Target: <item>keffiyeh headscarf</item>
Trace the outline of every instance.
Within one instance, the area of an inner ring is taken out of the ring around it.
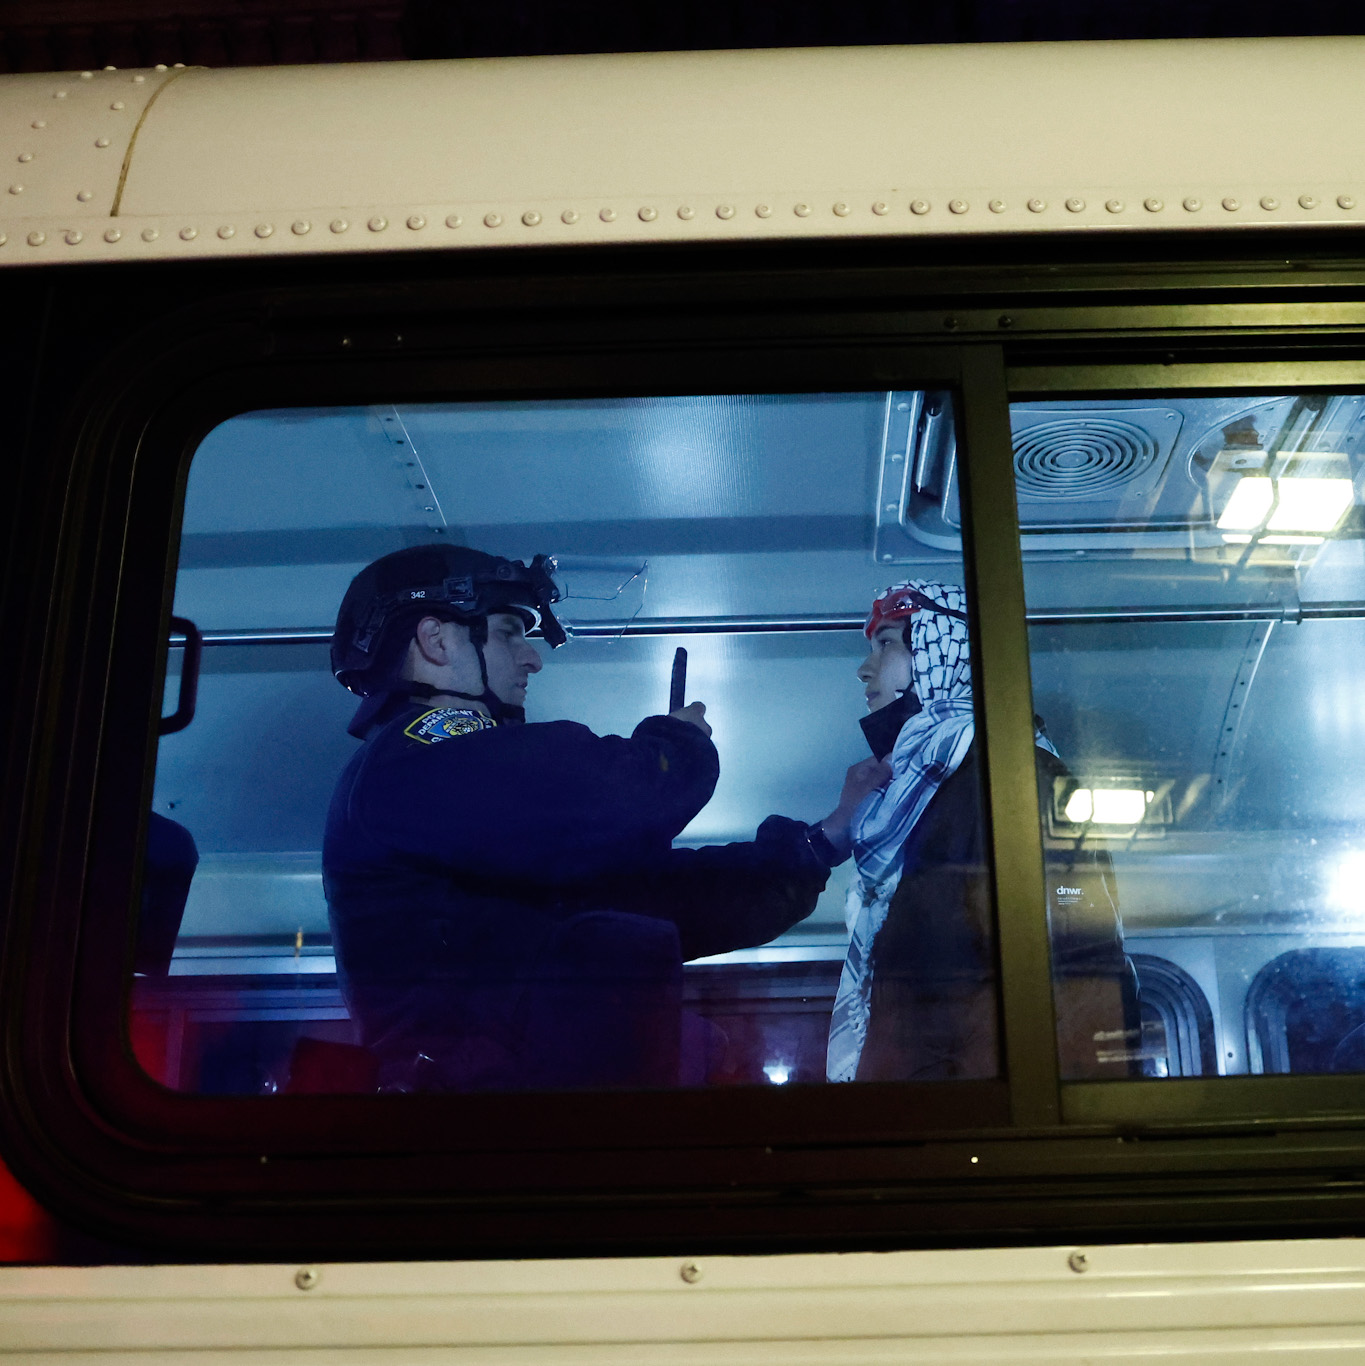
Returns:
[[[853,821],[853,853],[858,875],[849,892],[844,911],[851,938],[832,1014],[826,1073],[830,1082],[854,1079],[867,1030],[871,995],[871,947],[884,922],[902,873],[905,841],[943,782],[959,768],[975,736],[965,589],[959,586],[927,581],[911,581],[891,587],[878,597],[868,622],[869,637],[881,621],[903,619],[910,609],[908,643],[911,654],[913,689],[922,709],[905,721],[888,756],[893,775],[885,788],[870,795],[860,807]],[[1052,748],[1040,735],[1036,743]]]

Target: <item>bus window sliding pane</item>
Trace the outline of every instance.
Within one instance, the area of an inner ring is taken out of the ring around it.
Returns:
[[[914,392],[419,404],[250,412],[219,425],[194,455],[174,603],[206,636],[196,721],[160,741],[130,1025],[135,1055],[163,1085],[198,1093],[553,1090],[988,1078],[1000,1072],[994,931],[984,858],[968,625],[955,489],[952,394]],[[677,647],[687,650],[685,705],[667,716]],[[179,656],[173,649],[166,696],[176,693]]]
[[[1070,770],[1043,783],[1042,836],[1047,853],[1060,1048],[1066,1077],[1096,1075],[1105,1056],[1144,1077],[1365,1070],[1365,783],[1365,716],[1358,685],[1365,611],[1361,444],[1365,436],[1365,399],[1348,393],[1148,396],[1125,399],[1053,399],[1012,405],[1015,477],[1025,573],[1034,700]],[[1085,995],[1071,975],[1067,899],[1082,880],[1060,876],[1067,856],[1098,872],[1122,909],[1123,948],[1134,987],[1121,1037],[1092,1030]]]

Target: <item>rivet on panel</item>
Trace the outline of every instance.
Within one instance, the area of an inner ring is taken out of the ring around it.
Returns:
[[[112,65],[105,65],[102,69],[107,72],[115,71],[118,69]]]
[[[8,238],[4,232],[0,231],[0,248],[7,244]]]
[[[371,232],[380,232],[385,230],[389,224],[387,218],[382,215],[375,215],[368,220],[367,226]]]
[[[63,89],[59,89],[54,92],[53,98],[60,100],[66,99],[68,94],[67,90]]]
[[[181,229],[179,235],[181,239],[188,242],[196,239],[198,235],[198,229],[192,226],[188,226]]]
[[[8,187],[8,192],[12,195],[18,195],[23,193],[25,188],[23,184],[15,182]]]
[[[1030,212],[1035,213],[1040,213],[1046,210],[1047,206],[1046,201],[1040,198],[1032,198],[1027,201],[1027,207]]]
[[[111,227],[105,231],[103,235],[105,241],[112,244],[121,240],[122,234],[122,230],[116,227]]]
[[[36,119],[31,123],[31,127],[35,129],[42,129],[46,127],[46,121],[42,119]]]
[[[1079,213],[1084,211],[1086,207],[1085,201],[1077,197],[1070,197],[1065,202],[1065,206],[1068,211],[1074,213]]]
[[[449,214],[445,220],[445,225],[452,230],[462,226],[462,217],[458,214]]]
[[[1354,196],[1348,194],[1339,195],[1336,202],[1339,207],[1345,210],[1350,210],[1356,208],[1356,201]]]
[[[345,233],[348,230],[350,225],[348,220],[344,218],[338,218],[331,221],[329,226],[331,231],[335,234]]]
[[[1116,199],[1111,199],[1107,201],[1105,206],[1107,211],[1112,214],[1117,214],[1124,211],[1125,205],[1123,201]]]
[[[84,81],[92,80],[94,75],[93,71],[82,71],[80,74],[80,79]]]
[[[254,230],[255,234],[258,238],[264,239],[270,237],[273,233],[274,229],[272,224],[268,223],[261,223],[256,226]]]
[[[424,229],[427,221],[423,214],[415,214],[408,217],[406,221],[407,227],[411,230],[416,231]]]
[[[106,137],[100,137],[95,140],[95,146],[102,149],[110,147],[110,139]]]
[[[638,209],[638,218],[643,222],[652,222],[656,220],[658,216],[657,210],[653,207],[645,206]]]
[[[78,230],[73,229],[67,231],[64,235],[65,242],[69,245],[78,245],[83,239],[83,234]]]
[[[301,236],[305,235],[311,231],[311,221],[301,219],[293,222],[291,226],[291,230],[294,235]]]
[[[1278,209],[1280,205],[1278,198],[1268,195],[1262,197],[1260,201],[1260,207],[1266,211],[1274,211]]]
[[[1300,207],[1306,210],[1311,210],[1318,207],[1320,201],[1314,196],[1310,194],[1305,194],[1300,196],[1298,202]]]
[[[755,206],[755,216],[761,219],[766,219],[772,216],[773,210],[771,205],[765,203],[761,203]]]
[[[27,164],[33,160],[33,153],[29,152],[24,152],[19,154],[17,160],[21,163]]]
[[[139,73],[132,76],[131,79],[132,83],[140,84],[145,83],[146,78],[145,75]]]
[[[178,62],[173,64],[173,69],[180,70],[185,70],[186,64],[182,62]]]
[[[497,228],[501,226],[503,222],[502,216],[495,212],[488,212],[483,219],[485,226],[491,229]]]
[[[126,107],[125,102],[121,100],[115,100],[110,105],[110,109],[114,111],[123,111]]]
[[[884,201],[877,201],[872,204],[872,211],[875,215],[882,216],[886,215],[889,211],[889,205]]]
[[[813,211],[811,205],[801,201],[794,206],[794,212],[797,217],[809,217]]]
[[[1085,1273],[1089,1268],[1088,1256],[1083,1252],[1077,1250],[1068,1255],[1068,1267],[1077,1274]]]
[[[93,192],[87,189],[79,190],[76,197],[79,202],[88,202],[93,199]]]
[[[1164,208],[1164,203],[1160,198],[1154,197],[1150,197],[1144,200],[1144,208],[1149,212],[1156,213],[1161,212]]]
[[[601,222],[608,223],[614,222],[617,216],[617,211],[609,207],[605,207],[599,211],[599,218]]]
[[[539,225],[542,220],[542,215],[537,211],[533,210],[529,210],[523,213],[521,220],[525,226],[532,227]]]
[[[685,205],[679,207],[677,211],[677,217],[683,221],[691,221],[695,216],[695,208]]]
[[[695,1262],[689,1261],[681,1265],[679,1273],[682,1280],[689,1284],[696,1284],[703,1278],[702,1268]]]
[[[221,225],[217,231],[217,236],[224,241],[229,240],[235,235],[235,227],[232,225]]]
[[[46,241],[46,234],[40,231],[29,232],[27,237],[27,241],[30,246],[37,247],[44,245]]]
[[[834,214],[841,217],[847,217],[851,212],[851,208],[849,204],[843,201],[837,201],[832,207]]]
[[[930,212],[931,208],[931,204],[927,201],[922,199],[916,199],[910,202],[910,211],[919,217]]]
[[[1235,212],[1239,210],[1241,206],[1240,201],[1234,197],[1230,196],[1222,200],[1222,206],[1226,212]]]
[[[735,214],[735,209],[733,205],[723,204],[717,207],[716,212],[716,216],[721,219],[726,220],[733,218]]]
[[[157,72],[165,72],[167,68],[166,64],[162,63],[157,63],[153,69]]]
[[[969,210],[970,206],[968,202],[962,199],[954,199],[949,202],[948,206],[951,213],[959,215],[964,214]]]
[[[1186,197],[1182,202],[1182,207],[1189,212],[1199,212],[1202,208],[1202,202],[1198,197]]]
[[[141,237],[144,242],[150,243],[156,241],[159,236],[159,230],[153,227],[149,227],[142,230]]]
[[[1007,205],[1004,200],[997,198],[988,201],[988,208],[992,213],[999,214],[1006,211]]]

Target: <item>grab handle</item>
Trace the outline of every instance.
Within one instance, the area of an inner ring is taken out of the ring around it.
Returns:
[[[202,654],[202,636],[196,625],[187,618],[172,616],[170,622],[172,632],[183,636],[185,641],[176,712],[160,719],[158,733],[164,735],[183,730],[192,722],[195,712]]]

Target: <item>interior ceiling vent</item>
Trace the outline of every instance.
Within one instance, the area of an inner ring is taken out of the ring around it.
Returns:
[[[1014,435],[1014,464],[1019,496],[1035,499],[1060,500],[1091,499],[1126,486],[1150,470],[1161,451],[1155,435],[1133,423],[1097,416],[1079,416],[1035,423]]]

